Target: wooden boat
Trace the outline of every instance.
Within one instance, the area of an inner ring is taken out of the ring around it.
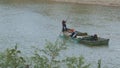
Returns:
[[[88,37],[78,38],[78,42],[83,43],[81,44],[93,45],[93,46],[98,45],[108,45],[109,43],[109,39],[101,38],[99,36],[97,40],[92,39],[92,36],[86,36]]]
[[[109,43],[109,39],[105,39],[105,38],[98,37],[97,40],[93,39],[93,37],[92,36],[87,34],[88,33],[78,32],[78,33],[76,37],[77,38],[71,38],[70,34],[71,35],[72,34],[67,31],[65,31],[64,33],[63,31],[63,36],[68,38],[73,39],[79,43],[89,45],[95,46],[104,45],[108,45]]]

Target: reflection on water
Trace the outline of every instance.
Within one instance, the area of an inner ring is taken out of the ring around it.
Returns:
[[[11,47],[18,43],[20,48],[26,53],[30,54],[32,50],[31,46],[41,47],[42,48],[45,42],[45,39],[52,41],[56,40],[58,37],[60,33],[61,29],[61,22],[63,19],[67,20],[67,26],[75,29],[82,32],[87,32],[88,34],[92,34],[96,33],[101,37],[108,38],[110,39],[109,46],[99,46],[90,47],[92,46],[87,46],[80,44],[72,42],[68,42],[67,44],[68,48],[64,53],[62,53],[61,57],[68,56],[73,56],[73,55],[77,56],[82,55],[90,62],[96,65],[98,59],[102,59],[103,67],[106,66],[109,68],[119,68],[120,66],[119,61],[120,63],[120,41],[119,43],[120,36],[119,38],[120,33],[119,29],[120,23],[120,12],[119,14],[120,10],[119,7],[107,7],[103,6],[87,5],[72,4],[64,3],[43,2],[38,2],[22,3],[22,0],[20,4],[18,3],[1,4],[0,7],[0,49],[3,50],[9,47]],[[95,66],[93,65],[93,67],[97,67]]]

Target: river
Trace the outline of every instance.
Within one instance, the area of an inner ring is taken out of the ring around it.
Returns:
[[[67,26],[70,28],[74,28],[74,29],[82,32],[86,32],[91,35],[96,34],[101,37],[110,39],[109,45],[107,46],[95,46],[93,47],[75,43],[69,42],[67,42],[67,45],[68,49],[60,55],[60,57],[71,56],[78,56],[83,55],[88,62],[92,64],[92,67],[96,68],[97,66],[97,62],[100,58],[102,61],[102,68],[119,68],[120,66],[120,41],[119,43],[120,35],[119,27],[120,29],[120,7],[110,7],[106,6],[90,5],[78,4],[66,3],[46,2],[41,2],[37,3],[14,3],[4,4],[0,4],[0,47],[1,51],[5,50],[7,48],[13,47],[17,44],[20,50],[21,49],[26,54],[30,55],[33,49],[32,46],[43,48],[44,46],[46,41],[44,40],[48,40],[54,42],[59,36],[61,29],[61,22],[63,19],[67,20]]]

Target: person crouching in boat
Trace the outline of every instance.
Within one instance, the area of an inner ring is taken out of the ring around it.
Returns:
[[[64,19],[62,22],[62,32],[67,31],[66,21]]]
[[[93,34],[95,35],[93,36],[95,41],[99,39],[98,38],[97,34]]]
[[[70,34],[71,38],[76,38],[77,37],[77,33],[79,32],[75,31],[73,32],[72,32],[71,36]]]
[[[96,35],[95,33],[92,37],[91,35],[92,39],[92,40],[97,41],[98,39],[97,33]]]

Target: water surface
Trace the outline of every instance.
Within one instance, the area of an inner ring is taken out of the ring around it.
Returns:
[[[120,35],[119,27],[120,25],[120,12],[120,8],[118,7],[111,7],[92,5],[82,5],[76,4],[60,3],[44,2],[40,2],[38,3],[17,3],[1,4],[0,7],[0,47],[1,51],[9,47],[13,47],[16,43],[20,46],[17,46],[26,53],[24,54],[31,54],[32,49],[33,50],[31,46],[35,46],[38,47],[43,48],[46,39],[51,41],[54,42],[59,36],[61,29],[61,22],[63,19],[67,20],[67,25],[69,28],[73,28],[77,30],[82,32],[86,32],[91,35],[94,34],[98,34],[98,36],[105,38],[109,38],[110,40],[109,45],[107,46],[95,46],[93,47],[87,46],[80,44],[69,42],[67,44],[68,49],[60,55],[60,57],[71,56],[78,56],[83,55],[87,61],[93,64],[92,67],[96,68],[97,62],[98,59],[102,59],[102,68],[119,68],[120,66],[120,41],[119,43]]]

